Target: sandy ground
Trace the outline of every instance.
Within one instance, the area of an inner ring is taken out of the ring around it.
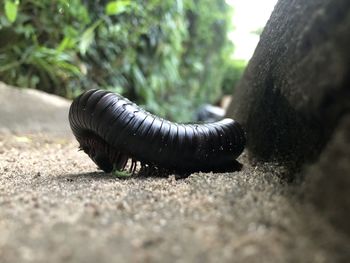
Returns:
[[[122,178],[100,172],[84,153],[78,151],[75,140],[43,135],[0,135],[0,262],[199,262],[348,262],[350,251],[349,240],[331,227],[307,204],[303,203],[296,184],[289,184],[278,178],[285,169],[272,165],[250,166],[242,156],[241,160],[245,165],[241,172],[222,174],[196,173],[184,179],[176,179],[174,175],[153,178],[137,176]]]
[[[250,165],[243,155],[240,160],[244,165],[242,171],[224,174],[200,173],[193,174],[187,178],[179,179],[172,175],[161,177],[143,177],[139,175],[121,178],[100,172],[85,154],[77,151],[77,144],[72,137],[67,120],[69,101],[37,91],[14,89],[0,83],[0,263],[37,262],[213,262],[350,262],[350,243],[346,236],[332,228],[304,199],[297,185],[281,180],[286,170],[273,164]]]

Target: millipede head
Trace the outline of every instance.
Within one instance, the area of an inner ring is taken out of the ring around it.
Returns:
[[[108,173],[112,171],[113,169],[113,163],[112,163],[110,158],[106,153],[101,147],[95,147],[94,143],[90,140],[82,142],[81,143],[79,148],[84,151],[97,166],[104,171]]]
[[[107,173],[117,170],[118,171],[123,171],[129,160],[129,156],[122,152],[107,144],[104,140],[97,136],[92,134],[90,134],[78,139],[80,144],[79,149],[84,151],[97,166],[102,170]],[[136,164],[132,163],[133,169],[133,174],[136,169]]]
[[[110,161],[109,157],[105,155],[102,153],[95,155],[95,157],[91,159],[93,159],[93,160],[99,168],[108,173],[113,171],[113,165]]]

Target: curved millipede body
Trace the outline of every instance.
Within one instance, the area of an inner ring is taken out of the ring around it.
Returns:
[[[246,141],[244,131],[238,123],[231,119],[224,119],[214,123],[192,124],[181,124],[168,121],[147,112],[122,96],[103,90],[89,90],[82,94],[74,100],[70,108],[69,119],[71,128],[82,149],[104,172],[110,172],[114,169],[123,171],[128,160],[132,159],[130,171],[135,171],[137,162],[140,162],[142,166],[158,167],[184,173],[199,171],[227,171],[237,169],[237,163],[235,159],[242,153]]]

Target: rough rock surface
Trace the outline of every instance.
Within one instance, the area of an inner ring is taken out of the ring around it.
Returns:
[[[302,190],[305,192],[306,200],[311,201],[318,209],[331,223],[342,231],[350,236],[350,225],[349,221],[350,217],[350,115],[345,115],[340,121],[330,141],[322,153],[318,162],[305,170],[304,173],[305,181]]]
[[[281,0],[277,5],[266,27],[261,36],[261,40],[240,84],[234,93],[233,102],[228,115],[233,116],[244,125],[248,134],[248,147],[253,157],[265,160],[280,160],[301,163],[314,160],[318,157],[334,130],[342,116],[350,111],[350,16],[350,0],[316,0],[312,1],[296,0]]]
[[[248,147],[250,158],[267,161],[277,161],[287,166],[292,177],[304,180],[301,194],[305,196],[304,200],[313,203],[322,217],[326,218],[340,231],[350,235],[350,194],[350,48],[350,0],[317,0],[313,1],[295,0],[280,0],[277,5],[261,37],[260,42],[243,78],[235,92],[229,114],[242,123],[248,134]]]

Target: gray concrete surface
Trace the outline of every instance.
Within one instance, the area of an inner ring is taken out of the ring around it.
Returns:
[[[69,125],[67,119],[70,101],[63,98],[36,90],[30,89],[15,89],[0,82],[0,93],[1,97],[0,114],[0,132],[9,134],[14,133],[37,133],[37,132],[54,134],[64,137],[71,136]]]

